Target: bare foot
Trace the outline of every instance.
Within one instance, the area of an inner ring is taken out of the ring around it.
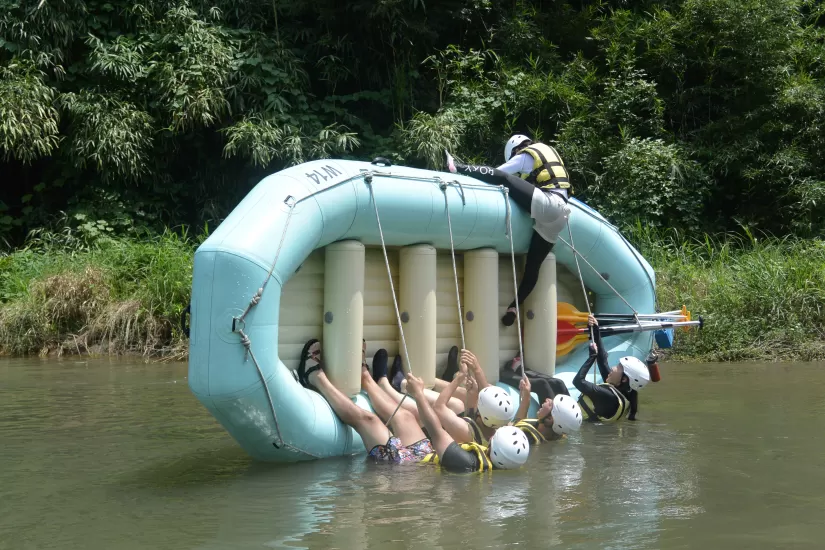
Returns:
[[[363,389],[371,383],[374,383],[372,376],[368,369],[366,365],[362,365],[361,378],[361,388]]]

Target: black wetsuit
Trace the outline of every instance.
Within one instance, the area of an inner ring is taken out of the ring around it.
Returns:
[[[611,418],[617,413],[620,403],[619,399],[610,388],[587,381],[586,378],[594,362],[597,362],[602,379],[605,381],[611,370],[608,363],[608,354],[601,341],[600,333],[597,328],[593,331],[598,353],[594,353],[591,348],[590,355],[573,379],[573,384],[582,394],[590,398],[594,406],[594,413],[600,417]],[[625,382],[616,388],[630,401],[630,411],[629,420],[634,420],[637,409],[637,393],[629,388],[629,383]]]
[[[536,393],[540,404],[541,404],[548,398],[552,400],[556,395],[570,395],[565,383],[561,380],[543,373],[536,372],[529,369],[525,369],[525,374],[530,382],[531,386],[531,391]],[[521,379],[521,368],[514,371],[507,365],[500,370],[500,381],[518,389]]]
[[[467,473],[476,472],[481,469],[478,457],[474,452],[463,450],[454,440],[445,450],[443,456],[439,458],[441,466],[447,471],[455,473]]]
[[[457,171],[493,185],[503,185],[508,188],[510,197],[529,214],[532,209],[533,193],[537,189],[534,185],[519,177],[502,171],[492,167],[475,165],[464,165],[455,163]],[[546,241],[534,229],[526,258],[524,271],[517,294],[519,304],[523,303],[533,290],[537,282],[541,265],[555,245]],[[548,193],[553,192],[549,190],[538,189],[539,191]],[[516,304],[515,299],[509,307],[514,308]]]

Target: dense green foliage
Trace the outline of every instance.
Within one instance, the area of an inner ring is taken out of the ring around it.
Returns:
[[[159,232],[165,226],[197,226],[221,220],[262,175],[311,158],[330,156],[369,159],[380,154],[410,165],[440,166],[444,147],[467,159],[499,162],[504,139],[513,131],[526,131],[557,145],[572,170],[578,194],[621,226],[640,220],[647,225],[713,232],[743,225],[780,234],[812,235],[823,230],[825,124],[821,0],[703,0],[572,2],[464,0],[274,0],[265,3],[236,0],[0,0],[0,237],[19,245],[29,229],[51,223],[63,212],[71,228],[87,225],[115,235],[136,227]]]
[[[143,240],[93,235],[88,231],[56,233],[41,232],[24,247],[0,260],[0,353],[26,354],[43,353],[141,353],[147,356],[184,358],[189,346],[179,327],[180,315],[190,299],[192,257],[198,240],[183,238],[168,232],[156,238]],[[689,239],[673,231],[664,233],[639,226],[629,234],[657,271],[658,302],[667,308],[687,304],[694,313],[703,315],[707,324],[703,330],[677,331],[671,358],[705,360],[784,359],[825,359],[825,307],[825,240],[743,238],[730,235]]]
[[[558,147],[572,173],[576,194],[627,231],[658,271],[661,303],[682,304],[707,314],[707,330],[678,336],[677,355],[715,359],[825,355],[817,341],[824,331],[825,246],[815,238],[825,230],[825,65],[822,0],[607,0],[602,2],[455,0],[275,0],[257,3],[238,0],[0,0],[0,236],[13,251],[0,259],[0,352],[95,349],[169,353],[182,348],[176,320],[188,300],[193,243],[185,234],[217,225],[262,176],[309,159],[328,157],[368,159],[381,155],[408,165],[440,168],[444,148],[467,160],[499,164],[504,141],[512,132],[527,132]],[[788,236],[754,240],[753,233]]]
[[[0,299],[4,302],[0,310],[0,353],[17,354],[48,353],[139,353],[149,356],[183,357],[186,351],[179,323],[180,316],[189,300],[195,242],[171,232],[139,240],[107,237],[91,230],[60,233],[38,232],[25,246],[0,259]]]
[[[825,253],[825,242],[819,239],[803,240],[792,238],[756,238],[750,233],[686,238],[675,231],[661,232],[638,226],[631,235],[657,272],[657,294],[659,303],[671,307],[687,304],[694,314],[704,316],[705,326],[701,331],[677,332],[672,352],[678,357],[700,360],[797,359],[809,360],[825,358]]]

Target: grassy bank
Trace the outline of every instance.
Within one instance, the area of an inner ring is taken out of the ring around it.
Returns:
[[[162,236],[142,239],[96,238],[92,245],[69,234],[37,234],[25,248],[0,258],[0,353],[16,355],[39,354],[108,354],[135,353],[150,357],[185,358],[187,342],[179,327],[179,316],[190,300],[192,256],[198,241],[169,231]],[[628,235],[657,271],[659,303],[668,308],[686,304],[695,316],[701,314],[707,323],[702,331],[678,332],[672,356],[678,359],[707,360],[790,359],[825,359],[825,240],[757,239],[750,235],[725,235],[692,239],[673,232],[660,234],[640,227]]]
[[[703,331],[678,332],[672,354],[673,358],[712,361],[757,360],[763,359],[806,360],[825,359],[825,241],[766,238],[758,238],[749,233],[686,238],[675,232],[660,233],[638,227],[629,237],[656,270],[658,300],[663,308],[676,308],[686,303],[695,316],[702,315],[706,322]]]
[[[139,240],[100,238],[90,245],[67,234],[37,236],[23,249],[0,258],[0,353],[16,355],[41,354],[139,354],[151,357],[184,358],[186,353],[185,337],[179,327],[180,314],[188,303],[191,285],[192,257],[196,244],[190,238],[168,231],[162,236]]]

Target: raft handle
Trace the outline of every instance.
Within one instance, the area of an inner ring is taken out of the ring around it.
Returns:
[[[180,323],[181,329],[188,339],[190,336],[190,327],[187,323],[187,315],[191,313],[191,303],[181,312]]]

